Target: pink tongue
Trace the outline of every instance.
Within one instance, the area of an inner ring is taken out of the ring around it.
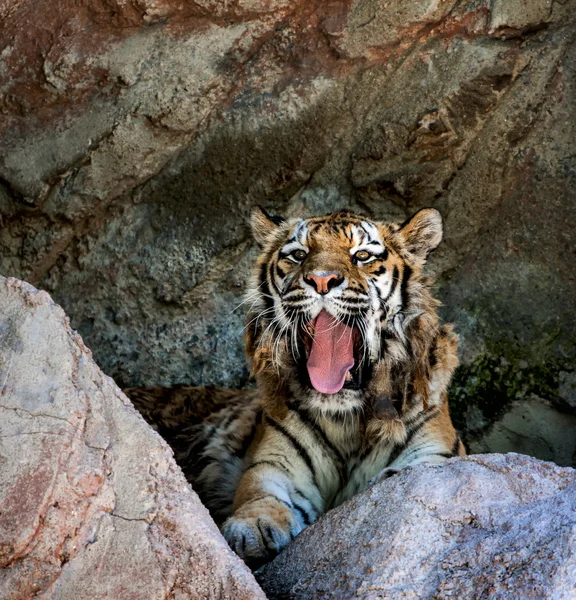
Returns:
[[[345,382],[346,374],[354,365],[353,350],[353,329],[339,322],[325,310],[322,310],[314,323],[315,331],[310,354],[307,363],[308,372],[312,385],[317,391],[327,394],[333,394],[341,390]]]

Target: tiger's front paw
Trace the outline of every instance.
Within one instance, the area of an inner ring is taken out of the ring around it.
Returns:
[[[270,560],[288,544],[302,529],[291,510],[276,500],[270,499],[262,499],[241,507],[222,525],[222,533],[232,549],[249,564],[254,567]]]

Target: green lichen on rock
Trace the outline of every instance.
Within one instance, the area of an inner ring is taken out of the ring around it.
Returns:
[[[548,362],[529,364],[526,360],[513,357],[510,353],[488,352],[477,357],[472,363],[460,366],[456,372],[449,393],[449,401],[452,418],[456,428],[465,435],[477,433],[493,422],[512,401],[535,396],[554,402],[558,395],[560,365]]]

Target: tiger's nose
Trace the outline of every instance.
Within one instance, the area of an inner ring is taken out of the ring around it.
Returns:
[[[313,272],[311,273],[307,273],[304,277],[305,282],[315,288],[316,292],[321,295],[325,295],[332,289],[343,283],[343,278],[338,272]]]

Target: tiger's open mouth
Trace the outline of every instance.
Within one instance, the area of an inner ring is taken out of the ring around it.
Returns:
[[[359,378],[360,334],[357,328],[339,321],[326,310],[322,310],[319,314],[307,327],[308,335],[304,335],[304,345],[306,353],[306,369],[312,386],[318,391],[325,394],[335,394],[345,387],[349,389],[357,389],[359,385]]]

